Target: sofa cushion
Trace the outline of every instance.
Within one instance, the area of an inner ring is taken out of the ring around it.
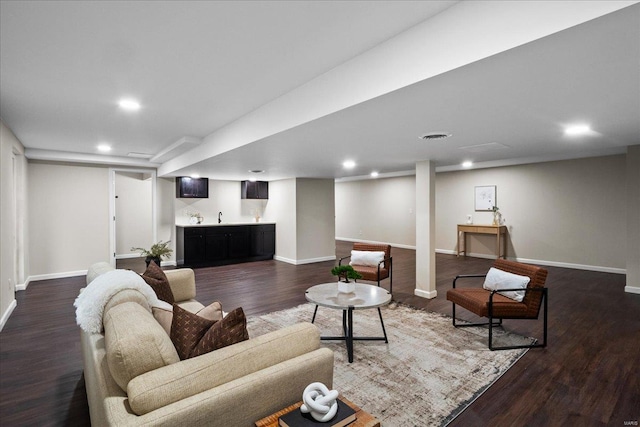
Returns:
[[[125,302],[111,308],[104,316],[106,358],[110,373],[116,382],[125,391],[129,381],[139,375],[179,361],[179,357],[170,339],[148,310],[135,302]]]
[[[167,277],[163,271],[155,262],[151,261],[148,266],[145,272],[141,275],[145,282],[151,286],[159,299],[171,304],[175,302],[174,296]]]
[[[214,302],[196,312],[196,314],[209,320],[218,321],[223,319],[223,312],[220,301],[214,301]]]
[[[223,317],[223,313],[221,303],[216,301],[206,307],[200,308],[201,304],[197,307],[196,315],[212,321],[220,321]],[[159,307],[153,307],[152,312],[154,317],[161,325],[168,335],[170,335],[171,328],[173,317],[173,307],[170,309]],[[180,302],[179,306],[184,309],[191,312],[190,306],[186,306]]]
[[[174,345],[181,360],[189,358],[192,350],[197,345],[208,330],[214,323],[214,321],[206,319],[188,311],[176,304],[173,304],[173,317],[170,332],[170,338]]]
[[[242,308],[236,308],[219,321],[215,322],[208,330],[190,353],[189,357],[194,357],[231,345],[247,340],[249,338],[246,323],[246,319]]]
[[[246,327],[246,318],[241,308],[236,309],[219,321],[210,320],[188,311],[174,303],[173,310],[173,317],[170,332],[170,337],[175,346],[181,360],[204,354],[223,347],[249,339]]]
[[[188,300],[192,300],[196,298],[196,294],[195,275],[193,270],[189,268],[178,268],[180,269],[168,270],[163,270],[164,273],[169,280],[170,285],[175,301],[180,302]]]
[[[284,370],[287,378],[293,379],[296,374],[286,362],[291,359],[292,364],[306,372],[313,372],[298,389],[301,390],[312,381],[323,381],[329,387],[333,370],[333,352],[326,348],[320,348],[320,333],[317,327],[309,323],[300,323],[197,357],[138,376],[130,382],[127,392],[131,409],[137,414],[141,415],[191,397],[190,405],[201,405],[203,393],[213,392],[217,396],[226,391],[233,393],[232,403],[237,410],[239,401],[235,392],[238,380],[254,381],[253,372],[262,375],[261,371],[272,366]],[[285,382],[274,388],[272,382],[258,384],[251,393],[281,394],[290,389],[289,384]],[[303,361],[320,355],[327,362]],[[296,391],[296,397],[289,399],[291,404],[298,398],[301,391]],[[277,409],[266,408],[263,416]],[[324,375],[317,372],[318,367],[327,371]],[[285,402],[280,400],[277,407],[283,407]]]

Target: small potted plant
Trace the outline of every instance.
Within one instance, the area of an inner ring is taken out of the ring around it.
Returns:
[[[332,275],[338,276],[338,288],[339,292],[353,292],[355,289],[355,285],[348,279],[356,280],[362,278],[362,275],[355,270],[351,265],[340,265],[335,267],[331,271]]]
[[[152,245],[149,249],[132,247],[130,251],[138,251],[141,255],[146,257],[145,260],[147,267],[152,260],[159,266],[161,265],[161,261],[162,257],[168,258],[171,254],[174,251],[168,246],[171,241],[163,242],[162,240]]]

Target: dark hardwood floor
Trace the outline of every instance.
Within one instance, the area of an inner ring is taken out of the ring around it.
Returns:
[[[640,295],[624,293],[625,276],[620,275],[549,267],[549,346],[544,349],[532,349],[453,422],[452,426],[596,426],[601,425],[624,426],[626,421],[640,421]],[[32,282],[26,291],[17,293],[18,306],[0,334],[0,426],[89,425],[89,417],[83,378],[79,333],[72,304],[84,282],[84,277]],[[201,269],[196,270],[198,300],[206,304],[218,299],[227,310],[240,306],[251,316],[291,307],[306,302],[303,291],[314,284],[334,280],[329,271],[334,263],[328,262],[296,266],[274,261],[260,262]],[[437,254],[437,298],[429,300],[413,296],[415,281],[415,251],[393,248],[394,266],[394,299],[405,304],[450,315],[451,306],[444,297],[456,274],[486,272],[493,261]],[[505,321],[505,327],[522,334],[540,336],[540,322],[522,321]],[[348,255],[351,243],[337,242],[337,256]],[[141,272],[145,265],[128,263],[128,267]]]

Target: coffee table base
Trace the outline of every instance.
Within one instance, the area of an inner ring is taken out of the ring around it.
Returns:
[[[383,341],[388,344],[388,340],[380,308],[377,308],[384,336],[382,337],[355,337],[353,334],[353,315],[354,307],[350,307],[347,309],[343,310],[343,336],[329,336],[321,337],[321,340],[339,340],[346,341],[348,359],[349,363],[353,363],[353,341]],[[314,323],[318,308],[318,305],[316,305],[311,323]]]

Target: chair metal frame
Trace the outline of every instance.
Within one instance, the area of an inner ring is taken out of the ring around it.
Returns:
[[[527,287],[524,292],[542,292],[543,322],[543,339],[542,343],[536,343],[529,345],[505,346],[493,346],[493,327],[502,325],[503,319],[526,319],[535,320],[539,318],[539,314],[541,307],[538,307],[538,312],[536,317],[511,316],[494,316],[493,298],[496,293],[507,291],[521,291],[521,288],[511,289],[513,288],[489,291],[488,312],[488,322],[474,323],[456,323],[456,303],[452,302],[452,323],[455,328],[489,325],[488,346],[491,351],[498,350],[545,347],[547,346],[548,328],[548,287]],[[486,277],[486,274],[472,274],[468,275],[457,275],[453,281],[453,289],[456,289],[456,283],[459,278],[479,278]],[[499,322],[494,322],[495,318]]]

